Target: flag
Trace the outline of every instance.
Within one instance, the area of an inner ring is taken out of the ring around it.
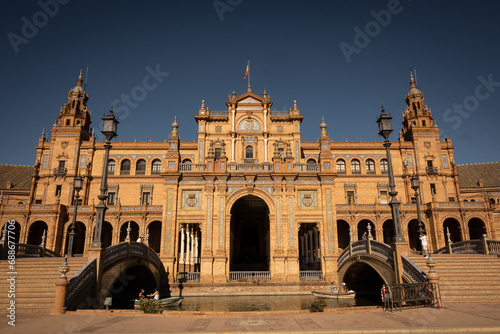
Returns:
[[[245,74],[243,79],[241,80],[244,81],[249,73],[249,59],[248,61]]]

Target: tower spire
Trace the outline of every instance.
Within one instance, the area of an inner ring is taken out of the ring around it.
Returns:
[[[79,77],[77,81],[77,86],[83,87],[82,86],[83,81],[82,78],[82,74],[83,66],[81,66]]]

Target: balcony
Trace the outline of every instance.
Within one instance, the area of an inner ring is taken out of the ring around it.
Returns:
[[[320,164],[310,164],[312,163],[307,164],[295,163],[294,162],[293,167],[294,172],[311,172],[316,173],[320,172]]]
[[[179,171],[184,172],[204,172],[206,169],[206,165],[204,164],[183,163],[182,163],[180,163],[179,166]]]
[[[65,176],[67,173],[67,168],[54,168],[54,175],[57,176]]]
[[[438,168],[436,167],[426,167],[426,173],[429,174],[438,174]]]
[[[258,164],[260,163],[228,163],[227,167],[227,171],[230,172],[240,172],[244,171],[259,172],[269,172],[273,171],[273,165],[270,163],[264,163]]]

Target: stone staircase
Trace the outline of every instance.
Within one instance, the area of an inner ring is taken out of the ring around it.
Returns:
[[[18,272],[15,275],[15,301],[16,311],[31,312],[49,312],[53,305],[56,287],[55,282],[60,275],[59,271],[59,267],[65,259],[61,257],[45,257],[43,258],[22,258],[16,259],[14,272]],[[0,309],[5,311],[9,305],[11,298],[8,298],[10,283],[6,280],[13,276],[7,273],[10,272],[9,265],[5,259],[0,262],[0,296]],[[69,280],[88,260],[87,258],[77,257],[68,259],[68,264],[71,270],[66,274]]]
[[[468,254],[435,254],[431,256],[436,263],[435,269],[440,278],[439,283],[443,302],[500,302],[500,257],[492,255]],[[408,258],[426,273],[430,270],[426,265],[427,260],[423,256],[411,255]]]

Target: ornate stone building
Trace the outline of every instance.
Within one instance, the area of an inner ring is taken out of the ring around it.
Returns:
[[[301,123],[303,119],[295,101],[293,108],[287,111],[274,111],[269,94],[256,95],[250,88],[243,94],[232,93],[226,102],[227,110],[211,111],[203,103],[194,117],[198,127],[197,142],[182,142],[178,133],[179,125],[175,120],[167,142],[112,142],[108,168],[107,208],[103,230],[103,245],[108,246],[123,241],[128,233],[133,241],[142,235],[172,273],[189,272],[204,282],[225,282],[240,271],[264,272],[277,282],[296,282],[312,271],[328,282],[337,279],[337,257],[352,239],[357,240],[367,231],[376,240],[391,244],[393,235],[388,189],[388,164],[382,142],[335,142],[330,138],[324,120],[320,125],[319,140],[312,142],[302,140]],[[424,96],[411,79],[402,120],[404,129],[390,147],[401,213],[403,233],[410,250],[418,250],[417,215],[410,179],[415,172],[420,178],[420,199],[423,223],[428,234],[431,251],[445,246],[447,228],[453,241],[479,238],[483,233],[496,240],[500,232],[499,210],[500,174],[498,164],[485,164],[494,175],[486,187],[474,174],[475,169],[456,166],[451,139],[442,139],[430,110],[424,103]],[[3,172],[0,187],[4,188],[0,214],[2,224],[15,219],[20,243],[41,244],[44,232],[46,248],[66,254],[68,231],[74,207],[74,177],[80,173],[85,185],[80,193],[74,253],[86,256],[93,237],[97,201],[103,169],[104,142],[97,142],[90,127],[92,114],[87,108],[88,97],[80,75],[76,86],[68,92],[68,102],[62,107],[49,139],[43,134],[38,143],[35,167],[31,168],[31,178],[24,186],[23,200],[8,200],[7,184],[16,167]]]

